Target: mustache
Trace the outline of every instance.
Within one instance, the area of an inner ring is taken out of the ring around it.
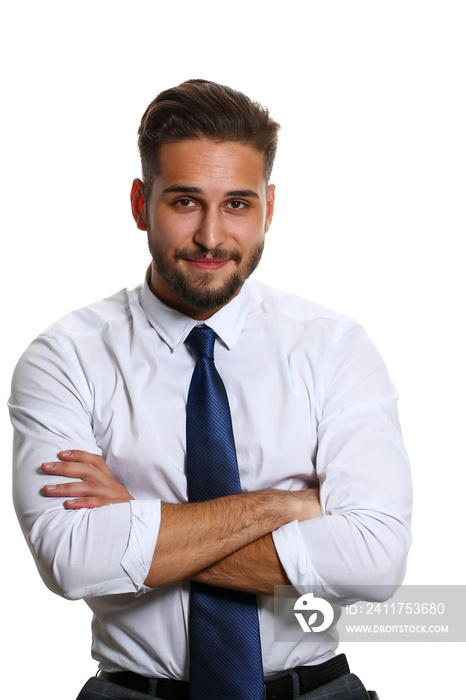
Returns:
[[[176,260],[183,258],[191,260],[200,260],[208,258],[211,259],[221,259],[223,260],[230,259],[239,264],[244,256],[237,250],[216,249],[203,251],[196,249],[191,250],[189,249],[180,249],[175,252],[174,256]]]

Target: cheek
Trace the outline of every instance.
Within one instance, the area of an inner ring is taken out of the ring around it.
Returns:
[[[263,241],[265,234],[265,222],[260,221],[253,226],[246,224],[243,226],[237,228],[235,237],[238,244],[240,246],[244,249],[251,249],[256,247],[259,243]]]
[[[188,217],[174,217],[164,213],[158,213],[153,219],[153,224],[151,227],[151,235],[153,239],[166,248],[173,247],[177,247],[188,239],[192,237],[193,227],[192,222],[188,221]]]
[[[261,239],[265,232],[266,218],[262,211],[256,210],[243,217],[239,216],[226,224],[226,227],[232,237],[237,239],[238,243],[243,243],[247,246],[249,242],[256,242]]]

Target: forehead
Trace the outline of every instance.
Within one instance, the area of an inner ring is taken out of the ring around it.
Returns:
[[[264,169],[264,155],[254,147],[246,144],[230,141],[218,142],[208,139],[194,139],[167,143],[161,146],[158,158],[158,172],[154,181],[155,186],[159,185],[165,188],[176,184],[221,190],[242,189],[260,189],[265,186]]]

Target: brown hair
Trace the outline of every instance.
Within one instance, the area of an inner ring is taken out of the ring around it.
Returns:
[[[146,187],[146,197],[149,196],[153,180],[158,171],[157,157],[161,146],[169,142],[207,137],[218,142],[227,141],[234,141],[253,146],[264,155],[264,175],[266,183],[269,181],[277,147],[279,124],[270,118],[268,110],[242,93],[233,89],[210,81],[196,79],[184,82],[178,86],[161,92],[150,104],[143,115],[138,132],[138,144],[142,166],[142,172]]]

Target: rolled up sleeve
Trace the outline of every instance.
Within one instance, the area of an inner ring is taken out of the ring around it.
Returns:
[[[403,444],[397,411],[397,395],[379,354],[360,327],[354,325],[335,342],[323,368],[320,384],[314,398],[318,405],[316,469],[320,484],[320,498],[323,516],[299,523],[293,521],[273,533],[276,549],[291,583],[297,587],[313,586],[315,594],[344,604],[370,595],[375,599],[388,599],[403,580],[410,543],[411,485],[409,463]]]
[[[145,592],[144,583],[155,547],[160,523],[160,503],[158,499],[139,500],[92,509],[66,510],[63,505],[65,499],[45,497],[41,494],[44,485],[74,480],[43,474],[41,464],[46,461],[57,461],[59,450],[78,449],[102,455],[93,433],[92,418],[92,398],[84,376],[69,349],[58,339],[43,334],[28,348],[18,363],[13,378],[9,408],[14,430],[14,471],[13,486],[15,507],[23,532],[44,582],[56,594],[72,599],[111,594]]]

